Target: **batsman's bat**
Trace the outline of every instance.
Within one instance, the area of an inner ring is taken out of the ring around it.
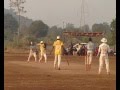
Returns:
[[[66,60],[68,65],[69,65],[69,62],[67,58]]]
[[[87,55],[85,55],[85,64],[87,61]]]
[[[67,60],[64,56],[64,58],[67,62],[68,66],[69,64],[68,58]]]
[[[65,48],[66,47],[62,46],[62,55],[64,56],[65,55],[66,57],[65,52]],[[68,59],[67,59],[64,57],[67,62],[68,66],[69,64],[69,63]]]

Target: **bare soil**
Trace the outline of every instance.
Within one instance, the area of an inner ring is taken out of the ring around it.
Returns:
[[[98,70],[98,58],[94,57],[93,61],[92,62],[92,67],[91,71],[85,71],[84,60],[84,56],[63,56],[62,59],[61,66],[61,70],[57,70],[53,68],[54,55],[48,55],[48,62],[46,63],[44,63],[44,59],[41,63],[37,62],[34,62],[34,58],[31,58],[31,60],[29,63],[27,62],[28,54],[20,53],[5,53],[4,56],[4,86],[5,90],[116,90],[116,58],[115,56],[111,56],[110,59],[110,66],[111,74],[109,75],[106,74],[106,70],[104,66],[101,76],[97,74]],[[70,64],[68,65],[66,60],[68,60]]]

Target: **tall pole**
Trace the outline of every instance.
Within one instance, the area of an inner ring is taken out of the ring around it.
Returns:
[[[10,0],[10,9],[14,8],[13,9],[16,14],[18,14],[19,20],[18,18],[18,23],[19,25],[17,35],[18,33],[18,40],[17,40],[19,43],[20,32],[21,27],[20,29],[21,25],[20,27],[21,24],[20,19],[20,15],[23,13],[26,13],[26,11],[25,11],[23,6],[20,5],[22,5],[27,1],[25,0]]]
[[[64,28],[64,20],[63,22],[63,30]]]
[[[84,9],[85,5],[84,7],[85,1],[86,0],[81,0],[81,12],[80,23],[80,27],[81,27],[85,25],[85,7]],[[83,31],[85,32],[85,28],[83,27]],[[82,23],[82,21],[83,21],[83,22]]]
[[[65,31],[64,22],[63,20],[63,32],[62,33],[63,37],[64,41],[63,39],[64,43],[65,43],[65,35],[63,35],[64,29]]]
[[[18,34],[18,38],[19,40],[20,32],[20,26],[21,28],[20,24],[21,26],[20,21],[20,11],[19,13],[19,23]]]

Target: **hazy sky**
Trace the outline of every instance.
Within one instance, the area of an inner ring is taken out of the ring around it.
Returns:
[[[63,22],[68,23],[72,23],[77,27],[81,26],[80,25],[81,9],[81,2],[82,0],[26,0],[26,3],[24,4],[25,8],[26,11],[27,9],[27,13],[25,14],[24,15],[31,19],[36,20],[42,20],[42,21],[50,26],[56,25],[61,26],[63,26]],[[85,23],[91,26],[95,23],[99,23],[106,22],[110,23],[112,20],[112,19],[116,17],[116,0],[84,0],[85,1],[84,5],[85,11]],[[4,7],[8,9],[9,9],[9,0],[4,0]],[[83,20],[82,21],[83,23]]]

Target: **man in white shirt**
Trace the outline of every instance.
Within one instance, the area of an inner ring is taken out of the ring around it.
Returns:
[[[92,42],[92,38],[89,38],[89,42],[87,44],[87,57],[85,61],[86,70],[90,70],[91,68],[92,59],[94,51],[94,43]]]
[[[98,53],[97,56],[99,56],[100,54],[99,61],[99,69],[98,74],[101,74],[101,69],[102,71],[104,60],[106,65],[107,74],[110,74],[109,64],[108,53],[110,49],[108,44],[105,43],[107,43],[107,39],[106,38],[102,38],[101,40],[102,44],[99,45]]]
[[[76,52],[77,55],[80,50],[82,46],[80,43],[78,43],[76,44],[72,47],[76,49],[76,51],[74,50],[73,52],[75,53],[73,54],[74,56]]]

